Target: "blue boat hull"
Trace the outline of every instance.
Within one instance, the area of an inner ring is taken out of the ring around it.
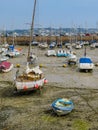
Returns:
[[[69,113],[73,110],[74,106],[72,101],[67,99],[66,99],[61,98],[56,100],[51,104],[53,105],[51,105],[54,111],[57,115],[65,115]]]

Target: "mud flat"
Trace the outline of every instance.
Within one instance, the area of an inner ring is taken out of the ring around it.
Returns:
[[[46,57],[45,54],[47,50],[42,50],[37,47],[32,47],[32,52],[36,54],[38,57],[37,64],[42,66],[41,70],[42,69],[45,75],[48,80],[48,84],[44,86],[44,87],[41,92],[37,91],[29,92],[14,94],[13,80],[17,69],[15,66],[19,63],[20,65],[19,71],[24,71],[25,65],[26,65],[27,47],[22,46],[23,50],[23,51],[21,56],[19,57],[10,59],[10,60],[14,65],[14,69],[10,72],[6,74],[4,73],[0,73],[0,129],[3,130],[98,130],[98,68],[96,67],[95,67],[93,72],[91,73],[80,73],[77,67],[77,65],[75,66],[70,66],[62,67],[66,62],[66,58],[62,57],[63,58],[53,57]],[[74,103],[74,110],[69,114],[65,116],[60,117],[55,114],[51,108],[51,103],[58,98],[70,98]],[[95,63],[98,61],[98,49],[92,50],[91,51],[89,47],[87,47],[87,55],[91,57]],[[74,50],[76,53],[78,57],[79,57],[83,56],[84,50],[82,49],[80,50]]]

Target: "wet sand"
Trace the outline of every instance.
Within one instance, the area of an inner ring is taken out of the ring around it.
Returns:
[[[8,60],[11,61],[14,65],[14,66],[13,70],[8,73],[4,73],[0,74],[0,129],[3,130],[44,130],[42,129],[49,130],[61,130],[59,129],[66,130],[98,130],[98,75],[98,67],[95,67],[92,73],[79,72],[77,65],[73,66],[69,66],[63,67],[63,64],[66,64],[66,58],[64,57],[46,57],[45,54],[48,50],[41,50],[40,48],[36,47],[32,47],[32,52],[36,54],[38,57],[38,59],[36,63],[38,65],[42,65],[42,68],[41,68],[45,75],[48,80],[48,84],[44,86],[41,93],[37,92],[22,93],[14,94],[13,91],[14,88],[12,83],[17,69],[16,64],[20,63],[20,67],[19,70],[23,72],[26,65],[27,47],[28,46],[21,46],[23,49],[21,56]],[[54,100],[58,98],[69,98],[73,100],[75,107],[73,111],[69,114],[65,116],[59,117],[55,115],[51,108],[51,104]],[[91,57],[94,63],[98,62],[98,48],[92,50],[91,51],[89,47],[87,47],[87,56]],[[80,49],[82,50],[74,50],[76,53],[78,58],[84,55],[84,49]],[[56,50],[58,50],[57,47]]]

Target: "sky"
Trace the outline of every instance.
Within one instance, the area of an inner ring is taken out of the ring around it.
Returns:
[[[37,0],[36,11],[35,18],[34,22],[35,22],[34,26],[37,27],[43,27],[41,28],[48,27],[57,27],[55,28],[63,27],[67,28],[68,27],[75,27],[94,28],[98,28],[98,0]],[[0,0],[0,30],[5,29],[26,29],[30,28],[30,25],[32,21],[32,17],[33,11],[34,0]]]

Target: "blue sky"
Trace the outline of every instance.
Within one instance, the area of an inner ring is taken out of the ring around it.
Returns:
[[[36,14],[35,17],[35,26],[40,27],[62,27],[66,27],[79,26],[88,28],[89,27],[98,27],[98,0],[37,0]],[[32,20],[33,6],[34,0],[0,0],[0,30],[4,28],[9,29],[18,29],[29,28]],[[30,23],[29,24],[27,24],[26,23]]]

